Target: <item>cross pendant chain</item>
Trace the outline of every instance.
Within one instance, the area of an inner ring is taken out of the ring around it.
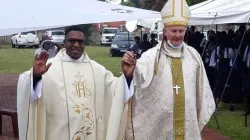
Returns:
[[[182,72],[182,68],[181,70],[180,68],[177,74],[177,77],[175,76],[173,72],[172,67],[171,67],[171,71],[173,80],[173,84],[176,84],[175,87],[172,88],[175,89],[175,93],[178,95],[179,93],[179,89],[182,87],[179,87],[176,83],[178,79],[180,74]],[[171,66],[171,60],[172,59],[169,59],[170,61],[169,62]]]
[[[177,84],[175,87],[172,88],[175,89],[176,94],[178,95],[179,93],[178,92],[181,87],[180,88]]]

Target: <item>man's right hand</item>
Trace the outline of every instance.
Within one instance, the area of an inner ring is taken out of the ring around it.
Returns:
[[[122,59],[122,69],[124,74],[126,78],[131,79],[133,77],[133,73],[135,68],[136,62],[136,54],[133,53],[135,52],[129,52],[129,51],[125,53]]]
[[[50,62],[47,66],[46,64],[49,57],[50,56],[46,53],[48,52],[41,52],[40,55],[35,57],[35,60],[33,66],[33,75],[36,76],[41,76],[46,73],[51,65],[51,64]]]

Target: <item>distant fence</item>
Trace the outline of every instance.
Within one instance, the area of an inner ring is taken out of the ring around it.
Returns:
[[[3,36],[5,37],[0,37],[0,44],[10,44],[11,42],[11,37],[13,36]]]

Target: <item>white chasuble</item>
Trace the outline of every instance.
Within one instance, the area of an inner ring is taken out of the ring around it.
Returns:
[[[127,123],[125,135],[125,140],[201,140],[201,132],[215,110],[215,104],[202,61],[197,51],[191,47],[187,46],[184,42],[180,48],[170,48],[164,41],[163,46],[160,50],[160,45],[145,52],[137,62],[136,68],[134,74],[134,79],[135,93],[130,101],[127,118]],[[171,58],[176,58],[181,59],[180,68],[178,69],[173,67]],[[179,70],[183,79],[179,82],[174,82],[174,77],[179,74]],[[177,99],[180,95],[185,97]],[[172,68],[175,72],[170,71],[172,66]],[[177,87],[179,91],[177,95]],[[172,72],[175,75],[173,78]],[[159,62],[158,66],[156,62]]]
[[[49,59],[47,63],[51,62],[52,64],[50,68],[42,78],[42,89],[40,98],[33,102],[30,101],[31,94],[33,74],[32,70],[26,72],[20,75],[17,90],[17,101],[18,119],[20,140],[117,140],[120,133],[119,129],[125,105],[124,103],[125,99],[124,77],[122,76],[118,78],[114,77],[112,73],[106,70],[105,68],[94,61],[89,59],[86,53],[84,53],[83,62],[73,62],[66,58],[65,49],[62,49],[55,58]]]
[[[55,63],[54,61],[53,65],[58,65],[52,68],[48,74],[44,76],[43,83],[43,87],[42,92],[51,94],[44,94],[45,102],[46,106],[48,106],[47,111],[47,132],[54,132],[46,136],[46,139],[50,139],[57,138],[64,139],[66,138],[72,140],[92,140],[96,139],[96,133],[95,100],[95,89],[93,73],[90,63],[82,63],[79,68],[79,63],[63,62]],[[57,126],[56,128],[52,126]],[[66,135],[62,135],[62,133]]]

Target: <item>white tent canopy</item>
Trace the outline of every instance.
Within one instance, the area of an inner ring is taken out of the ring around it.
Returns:
[[[208,0],[206,1],[189,7],[191,11],[191,18],[189,24],[190,25],[210,25],[217,24],[238,23],[246,23],[249,21],[250,15],[250,0]],[[136,28],[136,25],[140,25],[145,27],[149,27],[148,26],[144,24],[140,24],[146,21],[151,21],[151,25],[153,25],[153,21],[161,20],[160,14],[159,14],[157,19],[145,20],[129,21],[127,22],[131,30]]]
[[[0,36],[8,35],[20,32],[30,31],[35,30],[39,30],[52,28],[59,27],[82,24],[99,23],[106,22],[123,21],[141,19],[151,19],[158,18],[159,12],[152,11],[135,8],[113,4],[108,3],[95,0],[6,0],[1,2],[0,15],[1,19],[0,26]]]
[[[190,7],[191,12],[191,16],[190,25],[205,25],[218,24],[237,23],[247,23],[249,22],[250,14],[250,0],[207,0],[207,1],[200,3]]]
[[[141,20],[143,19],[138,20],[126,21],[126,25],[125,25],[128,31],[131,32],[135,31],[137,28],[137,26],[140,26],[151,29],[156,22],[161,22],[161,18],[157,18],[155,19],[151,19]]]

